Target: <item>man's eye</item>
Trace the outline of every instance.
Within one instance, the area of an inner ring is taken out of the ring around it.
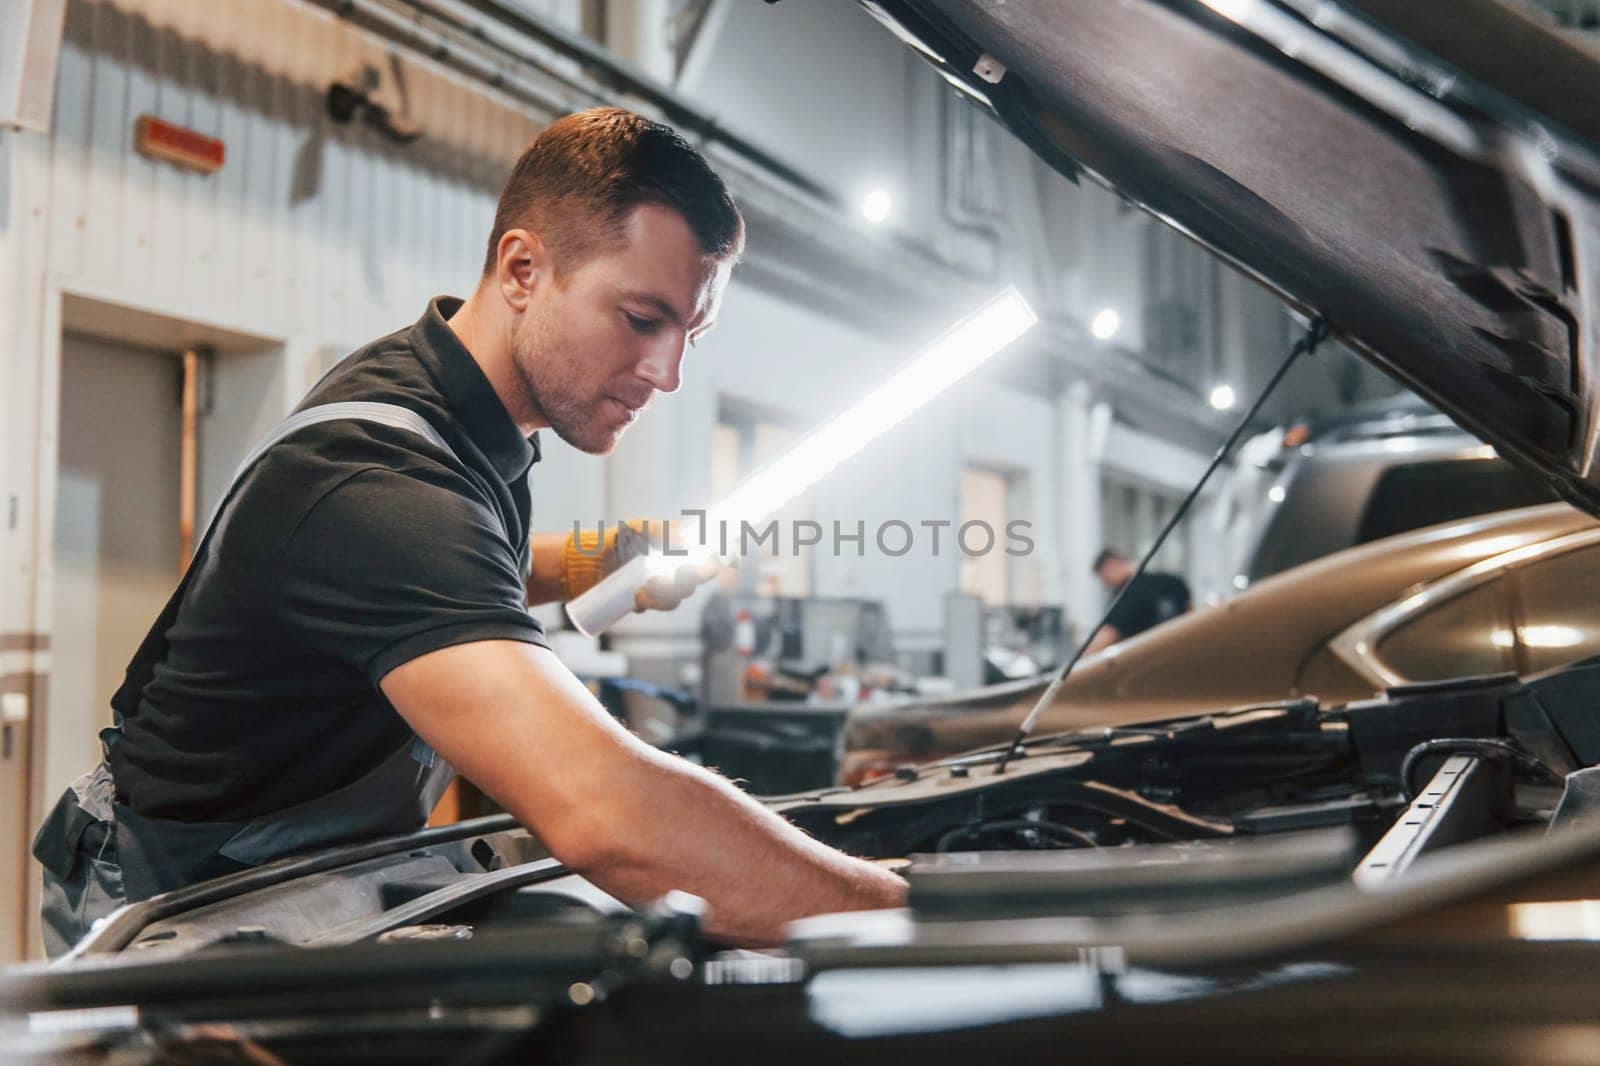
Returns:
[[[625,312],[625,316],[630,326],[637,332],[643,334],[653,333],[659,327],[659,320],[649,318]]]

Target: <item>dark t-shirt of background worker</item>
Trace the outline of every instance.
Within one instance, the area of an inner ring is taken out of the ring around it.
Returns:
[[[1119,638],[1124,640],[1189,611],[1191,598],[1190,591],[1183,579],[1174,574],[1159,572],[1147,572],[1130,580],[1125,591],[1106,620],[1106,624],[1116,629]]]
[[[1096,559],[1092,570],[1115,600],[1110,614],[1085,648],[1088,653],[1095,653],[1184,613],[1190,608],[1190,592],[1185,582],[1173,573],[1149,572],[1135,577],[1138,567],[1118,550],[1105,548]]]

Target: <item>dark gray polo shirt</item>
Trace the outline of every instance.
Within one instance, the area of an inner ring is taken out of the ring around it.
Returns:
[[[398,404],[424,416],[450,444],[456,458],[408,430],[346,419],[305,428],[272,448],[243,479],[195,570],[168,633],[169,648],[133,706],[122,706],[123,734],[109,758],[120,798],[142,815],[192,821],[234,821],[273,812],[337,789],[366,773],[408,740],[409,728],[377,688],[383,675],[412,658],[446,646],[484,639],[507,639],[545,645],[543,629],[524,609],[530,518],[529,470],[538,457],[537,438],[523,438],[478,366],[445,322],[461,301],[438,297],[417,323],[352,353],[312,390],[300,408],[345,400]]]

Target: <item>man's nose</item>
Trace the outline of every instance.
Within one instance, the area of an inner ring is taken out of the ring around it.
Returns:
[[[645,357],[638,365],[638,376],[659,392],[670,393],[677,391],[681,383],[681,370],[686,348],[686,334],[674,331],[670,338],[664,338],[658,343],[651,345]]]

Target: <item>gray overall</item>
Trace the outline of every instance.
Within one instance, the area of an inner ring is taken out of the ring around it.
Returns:
[[[70,949],[96,922],[122,905],[196,882],[221,858],[243,866],[256,866],[287,855],[342,842],[413,830],[421,826],[454,776],[453,770],[415,735],[369,773],[332,793],[248,821],[199,823],[144,817],[120,802],[106,762],[74,781],[49,814],[33,842],[33,853],[43,866],[42,926],[46,950],[52,958]],[[218,520],[246,473],[270,447],[302,428],[332,420],[357,419],[410,430],[455,455],[435,428],[415,412],[389,403],[345,402],[312,407],[291,416],[255,447],[238,468],[195,553],[195,560],[203,559]],[[133,707],[168,649],[166,637],[195,568],[193,562],[135,656],[113,705]],[[100,734],[107,752],[121,739],[119,711],[116,725]]]

